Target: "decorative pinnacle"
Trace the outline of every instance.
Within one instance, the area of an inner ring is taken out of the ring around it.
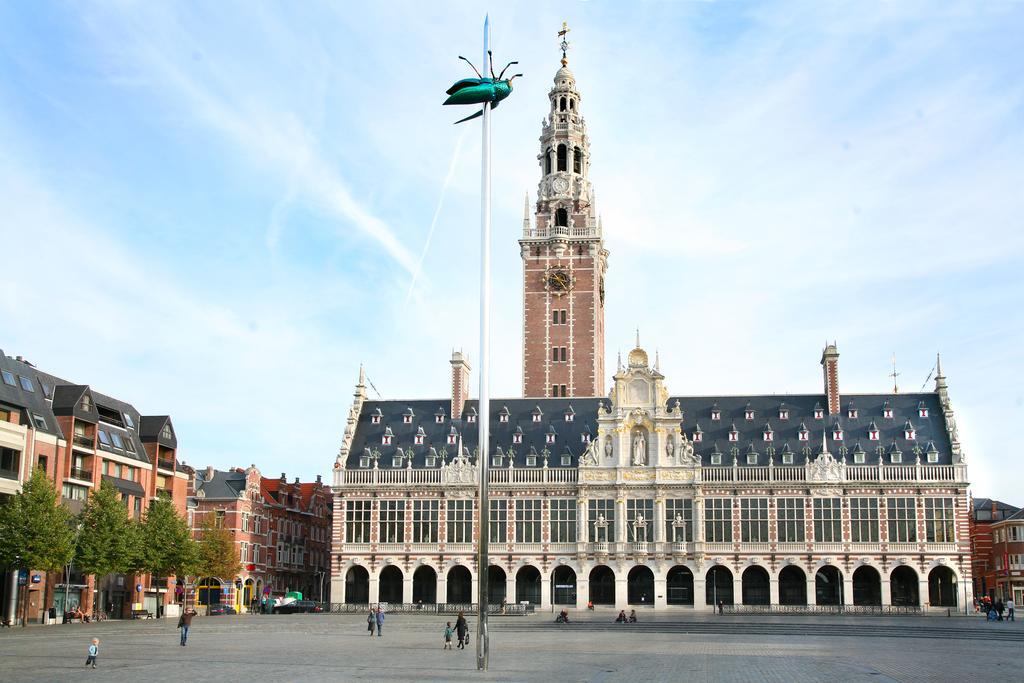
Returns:
[[[570,45],[566,39],[566,35],[571,31],[567,26],[567,22],[563,22],[562,28],[557,34],[561,39],[560,48],[562,52],[562,56],[561,63],[563,67],[567,66],[567,58],[566,53],[570,46]]]
[[[636,348],[640,348],[639,332],[639,328],[637,326],[636,331]]]

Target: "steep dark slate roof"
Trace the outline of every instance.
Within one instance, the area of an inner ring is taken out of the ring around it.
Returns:
[[[143,487],[138,483],[132,480],[128,480],[104,474],[101,479],[114,485],[117,489],[123,493],[139,497],[144,497],[145,493]]]
[[[890,395],[843,395],[841,414],[814,418],[814,408],[827,406],[823,395],[727,396],[671,397],[666,407],[673,408],[678,400],[683,413],[682,428],[691,441],[698,425],[704,439],[693,446],[705,465],[710,465],[712,451],[722,452],[722,465],[731,465],[735,446],[739,466],[747,466],[746,453],[756,452],[758,465],[768,465],[768,447],[775,448],[775,464],[780,464],[784,448],[794,453],[794,464],[801,465],[821,452],[823,429],[828,431],[827,443],[830,452],[839,459],[846,448],[848,464],[853,464],[852,454],[858,444],[866,454],[865,464],[877,464],[881,447],[887,465],[894,445],[903,455],[903,465],[914,465],[917,447],[924,463],[931,444],[939,454],[939,464],[951,464],[952,454],[941,405],[935,393]],[[431,445],[439,453],[446,449],[449,462],[457,449],[446,442],[453,427],[462,437],[464,446],[472,454],[477,445],[477,424],[448,417],[449,399],[364,401],[346,466],[356,470],[366,447],[380,452],[378,467],[391,469],[399,448],[405,456],[412,454],[413,468],[422,468]],[[515,449],[515,466],[526,467],[525,456],[533,451],[538,455],[536,467],[543,466],[542,450],[549,449],[548,467],[561,467],[561,455],[570,454],[573,468],[587,445],[580,438],[585,431],[596,436],[598,404],[610,405],[606,398],[491,399],[491,451]],[[868,428],[873,421],[880,434],[878,441],[869,441]],[[907,440],[903,431],[908,420],[913,425],[916,439]],[[848,419],[847,404],[853,399],[859,417]],[[773,440],[765,443],[762,432],[768,422],[773,430]],[[414,436],[421,427],[426,435],[423,445],[414,445]],[[803,423],[809,432],[809,441],[799,441],[798,430]],[[833,439],[832,429],[838,424],[843,430],[843,441]],[[382,445],[382,437],[390,427],[393,437],[390,445]],[[513,434],[519,428],[523,433],[522,444],[513,444]],[[411,424],[405,424],[402,417],[411,407],[414,415]],[[779,408],[784,404],[790,415],[787,420],[779,419]],[[883,406],[888,401],[894,416],[883,418]],[[555,430],[555,444],[545,443],[550,429]],[[918,416],[921,403],[929,410],[926,419]],[[712,406],[721,412],[720,420],[711,420]],[[730,443],[729,433],[734,425],[739,438]],[[573,422],[565,422],[565,413],[572,406]],[[445,413],[443,424],[435,422],[435,413]],[[506,423],[498,420],[506,408],[510,416]],[[468,401],[464,413],[477,406],[477,401]],[[380,413],[380,424],[372,424],[371,415]],[[541,420],[534,423],[532,416],[539,407]],[[753,419],[746,419],[746,410],[754,410]]]
[[[34,368],[26,364],[8,357],[0,349],[0,367],[15,377],[15,386],[11,386],[0,380],[0,403],[19,410],[21,424],[34,424],[30,418],[29,411],[43,418],[46,423],[46,428],[38,430],[60,438],[64,436],[45,397],[43,389],[39,382]],[[28,378],[33,384],[34,391],[30,392],[23,389],[18,379],[19,375]]]
[[[171,430],[172,438],[168,439],[162,436],[161,432],[165,424],[170,423],[170,417],[166,415],[159,416],[143,416],[139,425],[139,434],[141,439],[146,443],[155,441],[162,445],[171,448],[177,448],[176,432],[171,423]]]
[[[196,475],[196,491],[202,491],[205,499],[237,499],[246,487],[246,474],[243,472],[214,470],[212,480],[205,480],[206,470],[197,470]]]
[[[1001,521],[1018,513],[1021,509],[1015,506],[999,501],[987,498],[973,498],[973,513],[975,521],[991,522],[996,521]],[[992,518],[993,503],[997,511],[997,515],[996,520]],[[979,512],[981,512],[984,518],[979,518]]]

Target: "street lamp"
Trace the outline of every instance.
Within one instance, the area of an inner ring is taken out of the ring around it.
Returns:
[[[73,560],[77,545],[83,526],[80,521],[76,526],[76,531],[72,548],[71,557],[65,567],[65,578],[61,613],[63,617],[67,609],[68,595],[70,576],[70,570],[73,564]]]

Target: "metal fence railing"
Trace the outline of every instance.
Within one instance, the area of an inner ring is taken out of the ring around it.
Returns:
[[[415,603],[330,603],[330,605],[324,604],[323,608],[324,612],[345,614],[358,613],[365,613],[380,604],[387,614],[448,614],[453,615],[462,612],[469,614],[476,614],[478,607],[476,603],[433,603],[427,604]],[[534,613],[537,605],[507,604],[503,607],[499,605],[492,605],[488,610],[489,615],[523,616]]]
[[[921,606],[883,606],[861,605],[721,605],[722,613],[749,614],[817,614],[834,615],[839,614],[862,615],[919,615],[923,613]]]

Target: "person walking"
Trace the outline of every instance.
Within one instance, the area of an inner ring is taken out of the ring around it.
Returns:
[[[98,638],[93,638],[88,648],[88,655],[85,664],[86,667],[90,666],[95,669],[97,666],[97,661],[99,645],[100,642]]]
[[[190,608],[181,614],[178,623],[178,627],[181,631],[180,638],[180,645],[184,647],[187,643],[188,636],[191,624],[194,617],[198,613],[193,609]]]
[[[451,622],[447,622],[446,627],[444,631],[444,643],[443,650],[452,650],[452,639],[454,634]]]
[[[373,636],[376,623],[376,615],[374,609],[371,607],[367,619],[367,627],[368,633],[371,637]]]
[[[465,644],[468,637],[468,625],[463,612],[461,610],[458,614],[456,624],[456,630],[459,642],[458,649],[465,649]]]
[[[1003,614],[1005,607],[1003,602],[1001,598],[997,598],[995,603],[994,608],[998,615],[997,621],[1003,621]]]
[[[1008,621],[1015,621],[1015,603],[1012,597],[1009,597],[1005,605],[1007,612],[1007,617]]]
[[[384,612],[382,608],[378,606],[376,613],[376,620],[377,636],[380,637],[382,636],[382,630],[384,623],[385,617]]]

